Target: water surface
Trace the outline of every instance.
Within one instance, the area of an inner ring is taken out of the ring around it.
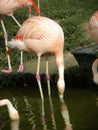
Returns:
[[[44,95],[45,99],[42,101],[40,97],[39,91],[38,89],[30,88],[24,88],[20,87],[22,88],[10,88],[0,89],[0,99],[7,98],[11,101],[14,106],[18,111],[20,116],[20,121],[11,121],[8,114],[7,107],[5,106],[0,107],[0,130],[71,130],[71,127],[67,127],[68,125],[71,126],[72,124],[72,129],[75,130],[98,130],[98,91],[96,90],[88,90],[72,88],[70,89],[67,88],[65,92],[64,98],[63,100],[59,100],[57,91],[58,90],[53,88],[51,97],[48,96],[47,89],[44,90]]]

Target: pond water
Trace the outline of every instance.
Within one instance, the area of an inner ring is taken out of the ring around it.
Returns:
[[[51,96],[50,98],[47,93],[47,89],[44,90],[44,100],[42,101],[40,97],[39,91],[38,89],[30,88],[24,88],[20,87],[22,88],[10,88],[0,89],[0,99],[7,98],[11,101],[14,106],[18,111],[20,116],[20,120],[18,121],[11,121],[8,114],[7,107],[5,106],[0,107],[0,130],[71,130],[98,130],[98,90],[92,90],[88,89],[88,90],[72,88],[67,88],[65,92],[64,99],[60,100],[59,100],[58,96],[57,89],[53,89],[56,87],[53,87],[53,88]],[[71,128],[71,127],[67,127],[67,125],[71,125],[72,124],[72,129]]]

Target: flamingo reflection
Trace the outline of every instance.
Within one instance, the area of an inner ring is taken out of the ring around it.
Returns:
[[[11,121],[10,126],[11,126],[11,130],[19,130],[19,120],[13,120],[15,121]]]
[[[14,107],[11,102],[7,99],[3,99],[1,100],[0,101],[0,106],[2,106],[6,105],[8,109],[9,116],[11,120],[15,120],[19,119],[19,115],[18,112]]]
[[[72,124],[70,122],[70,118],[68,109],[66,104],[65,103],[63,97],[61,100],[60,98],[61,111],[61,113],[65,123],[65,127],[64,130],[74,130],[72,128]]]
[[[20,123],[19,119],[15,120],[11,120],[10,123],[10,130],[20,130],[19,127],[19,121]],[[5,122],[2,122],[2,125],[0,122],[0,130],[3,130],[5,127],[7,123],[7,121],[3,121]]]
[[[53,97],[49,96],[50,107],[51,111],[51,115],[53,126],[54,129],[56,129],[56,123],[54,113],[54,109],[53,105],[52,98]]]
[[[41,99],[41,110],[42,108],[41,115],[41,122],[43,126],[43,128],[44,130],[48,130],[47,127],[45,115],[45,111],[44,104],[44,99]]]

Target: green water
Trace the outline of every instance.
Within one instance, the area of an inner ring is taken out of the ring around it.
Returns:
[[[65,128],[68,126],[65,124],[72,124],[72,129],[75,130],[98,130],[98,90],[94,90],[72,89],[66,89],[64,97],[64,100],[60,101],[58,97],[57,89],[53,89],[51,97],[48,97],[47,90],[47,89],[44,90],[44,94],[45,98],[43,102],[40,98],[39,91],[38,89],[30,88],[24,88],[20,87],[22,88],[10,88],[0,89],[0,99],[7,98],[11,101],[14,106],[18,111],[20,116],[20,120],[19,122],[15,121],[11,121],[9,118],[8,112],[6,106],[4,106],[0,107],[0,130],[71,130],[71,128],[69,129]]]

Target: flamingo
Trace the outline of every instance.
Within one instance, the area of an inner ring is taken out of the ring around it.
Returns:
[[[16,22],[19,27],[21,27],[20,23],[19,23],[15,17],[14,18],[13,12],[19,9],[20,8],[22,8],[28,6],[29,8],[29,13],[31,13],[30,6],[34,6],[33,7],[36,11],[38,15],[40,15],[40,11],[37,7],[35,3],[31,0],[0,0],[0,18],[1,18],[0,21],[3,29],[5,42],[6,50],[6,51],[8,50],[7,46],[8,40],[7,32],[3,21],[1,17],[2,15],[4,15],[11,16],[14,21]],[[6,70],[2,70],[2,72],[9,72],[7,73],[12,72],[12,70],[10,58],[8,54],[7,53],[8,64],[8,68],[10,69]],[[20,65],[18,71],[18,72],[22,72],[23,70],[23,53],[21,50],[21,54]]]
[[[51,53],[55,55],[56,62],[58,69],[59,74],[59,78],[57,82],[57,85],[59,93],[59,97],[62,98],[63,98],[64,91],[65,89],[64,72],[64,58],[63,54],[64,42],[64,34],[63,30],[59,24],[49,18],[41,16],[33,16],[25,21],[22,25],[22,26],[19,30],[15,38],[8,42],[8,47],[13,49],[15,48],[22,51],[33,52],[35,52],[38,58],[37,68],[36,75],[36,79],[38,83],[39,88],[40,90],[41,98],[43,98],[43,93],[41,87],[41,81],[39,71],[40,73],[40,61],[41,55],[47,53]],[[48,58],[46,58],[46,76],[48,87],[49,96],[51,94],[50,89],[50,78],[48,68]]]
[[[19,120],[18,119],[16,120],[12,120],[10,124],[10,126],[11,130],[19,130]]]
[[[4,99],[0,100],[0,106],[8,105],[7,106],[8,110],[10,119],[13,120],[19,120],[19,116],[18,112],[13,106],[11,102],[7,99]]]
[[[92,16],[89,22],[89,24],[88,28],[91,36],[96,43],[98,43],[98,11],[96,11]],[[93,79],[94,83],[98,85],[98,59],[97,59],[93,62],[92,67]]]

